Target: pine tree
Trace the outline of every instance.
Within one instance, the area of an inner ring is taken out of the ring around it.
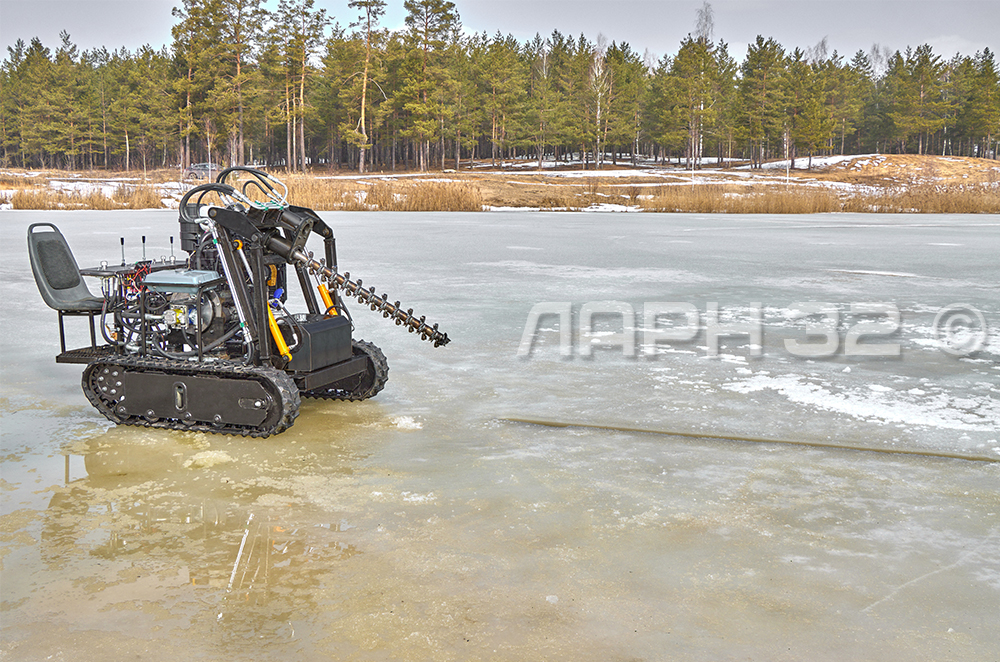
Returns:
[[[795,167],[797,148],[804,145],[808,131],[805,115],[806,109],[815,101],[811,97],[814,91],[813,72],[806,58],[806,54],[800,49],[796,48],[787,58],[787,83],[786,112],[787,116],[785,141],[787,154],[791,167]],[[814,115],[816,109],[811,108]]]
[[[612,147],[613,162],[617,163],[618,150],[622,147],[628,146],[631,162],[635,166],[642,120],[642,106],[646,83],[645,67],[638,53],[632,50],[628,43],[617,44],[612,43],[606,57],[610,73],[612,88],[609,98],[608,120],[605,138],[607,144]]]
[[[212,92],[220,101],[216,105],[228,135],[229,165],[244,165],[246,157],[245,114],[247,102],[247,86],[254,78],[253,63],[266,15],[260,0],[215,0],[216,4],[211,5],[212,20],[218,33],[217,60],[220,70]]]
[[[175,67],[179,74],[175,86],[179,104],[178,132],[181,138],[181,165],[189,164],[192,158],[192,137],[199,137],[204,146],[206,161],[217,163],[218,159],[212,154],[226,146],[230,162],[237,160],[237,145],[239,141],[239,109],[242,99],[242,87],[245,80],[241,64],[249,54],[250,45],[245,26],[234,25],[233,11],[244,17],[260,16],[249,10],[246,0],[183,0],[183,8],[174,8],[174,16],[180,20],[173,28]],[[227,43],[235,39],[238,43]]]
[[[997,154],[994,144],[1000,135],[1000,80],[993,52],[988,48],[978,53],[971,59],[968,92],[965,102],[959,112],[959,123],[970,143],[970,155],[997,159]]]
[[[453,91],[454,96],[452,125],[451,129],[454,137],[455,170],[461,169],[462,150],[474,148],[484,112],[483,96],[475,80],[475,57],[472,51],[478,47],[478,38],[474,36],[468,39],[454,42],[450,48],[454,51],[449,59],[451,71],[450,75],[454,82]]]
[[[673,154],[677,150],[683,150],[688,140],[687,131],[683,125],[676,101],[675,80],[671,73],[673,66],[673,58],[664,55],[652,73],[650,79],[647,109],[644,115],[644,130],[661,149]],[[666,161],[666,154],[661,153],[661,157]]]
[[[831,86],[836,80],[831,74],[830,60],[810,64],[804,107],[799,119],[796,138],[797,145],[806,150],[809,158],[808,169],[812,168],[812,156],[829,145],[835,125],[832,115],[833,105],[831,101]]]
[[[356,167],[361,168],[362,152],[371,145],[367,126],[362,133],[362,124],[368,125],[372,108],[367,99],[365,104],[366,116],[364,124],[362,120],[362,103],[364,80],[365,41],[363,32],[356,31],[348,36],[337,24],[326,44],[326,49],[314,86],[314,102],[319,112],[320,121],[326,126],[331,158],[340,164],[345,148],[349,166],[355,166],[355,155],[359,162]]]
[[[255,94],[249,99],[251,108],[248,114],[261,152],[264,156],[263,161],[272,164],[290,164],[291,153],[283,147],[282,143],[288,144],[284,133],[290,125],[288,100],[290,85],[285,50],[285,37],[272,14],[260,36],[260,45],[255,69],[261,81],[254,87]]]
[[[714,45],[700,37],[696,39],[688,36],[682,43],[679,51],[672,61],[670,71],[673,109],[676,120],[686,135],[685,154],[688,168],[700,167],[703,154],[703,137],[705,132],[713,130],[721,103],[722,90],[719,67],[715,55]]]
[[[725,42],[720,40],[716,46],[715,51],[717,65],[719,92],[718,111],[716,112],[714,137],[719,144],[717,157],[720,163],[733,157],[733,148],[736,143],[739,131],[738,112],[738,97],[736,93],[737,73],[739,69],[738,65],[728,52],[728,46]]]
[[[383,76],[382,91],[388,96],[379,107],[377,111],[377,121],[386,133],[388,167],[394,171],[401,156],[405,167],[407,142],[403,139],[408,120],[408,114],[405,109],[406,99],[402,91],[409,71],[408,63],[409,47],[403,34],[398,33],[390,33],[384,49],[383,62]]]
[[[457,115],[457,101],[459,97],[460,81],[456,78],[456,74],[459,70],[456,63],[456,59],[461,57],[463,53],[461,30],[456,13],[456,22],[453,28],[448,34],[448,38],[440,55],[440,64],[441,68],[437,85],[434,89],[431,97],[436,114],[437,124],[436,131],[438,143],[438,155],[441,169],[445,170],[446,148],[446,138],[452,133]]]
[[[348,134],[348,139],[354,143],[359,149],[359,173],[365,173],[365,158],[366,150],[369,146],[369,140],[366,115],[368,103],[369,72],[372,65],[373,54],[377,47],[375,42],[379,35],[378,23],[380,18],[384,13],[386,4],[384,0],[353,0],[348,4],[351,8],[360,10],[361,13],[357,22],[352,23],[351,27],[360,27],[364,40],[364,62],[361,77],[361,93],[359,118],[358,125],[353,134]]]
[[[904,146],[911,136],[917,136],[917,153],[923,155],[930,136],[945,125],[947,105],[942,96],[942,76],[944,67],[939,56],[934,55],[930,46],[925,44],[914,50],[907,49],[903,66],[894,69],[892,74],[896,77],[894,104],[889,116],[895,127],[899,138]]]
[[[761,166],[771,147],[784,130],[784,121],[787,93],[787,75],[784,49],[772,38],[765,40],[759,35],[749,49],[741,68],[742,76],[740,87],[742,114],[741,122],[749,143],[749,150],[752,163],[757,167]]]
[[[52,71],[51,52],[37,38],[33,38],[25,52],[18,74],[24,85],[25,93],[20,110],[21,120],[19,124],[22,160],[25,167],[35,164],[43,168],[51,166],[50,154],[55,123],[60,121],[51,104],[51,99],[47,93],[52,84]]]
[[[54,57],[52,73],[52,88],[45,91],[49,98],[53,111],[60,119],[53,124],[50,151],[61,156],[66,167],[74,170],[77,166],[77,157],[81,154],[83,143],[81,127],[85,125],[85,84],[83,80],[84,71],[77,48],[71,41],[68,33],[64,31],[60,34],[61,44]]]
[[[23,62],[25,47],[23,40],[19,39],[13,45],[8,47],[8,56],[0,66],[0,147],[3,151],[2,163],[4,167],[9,167],[15,160],[15,153],[19,148],[18,129],[21,118],[20,108],[22,102],[23,90],[18,70]]]
[[[558,31],[553,31],[549,41],[551,45],[549,59],[554,97],[553,110],[549,124],[549,132],[555,147],[555,158],[558,162],[561,151],[564,157],[575,146],[574,115],[582,112],[577,102],[577,80],[574,76],[573,68],[574,60],[573,55],[576,48],[575,38],[565,37]]]
[[[26,119],[25,110],[28,100],[29,91],[24,79],[28,46],[19,38],[12,46],[8,47],[8,57],[4,60],[2,69],[3,75],[2,86],[0,86],[0,112],[2,116],[4,163],[16,162],[22,167],[26,167],[23,145],[24,123]]]
[[[832,58],[828,64],[827,71],[828,89],[830,94],[831,114],[835,132],[839,132],[840,139],[839,154],[845,154],[847,136],[855,131],[863,106],[863,93],[866,81],[864,72],[854,66],[854,61],[850,64],[843,64],[839,58]]]
[[[408,116],[408,124],[402,133],[416,141],[419,170],[426,171],[429,166],[431,141],[439,137],[442,123],[442,104],[435,97],[451,82],[444,54],[447,44],[457,38],[457,33],[460,28],[459,16],[453,2],[445,0],[404,0],[404,7],[408,13],[404,21],[407,27],[406,42],[409,51],[406,61],[406,72],[402,88],[398,92],[402,106]]]
[[[489,43],[484,54],[481,72],[481,79],[484,85],[484,100],[490,125],[491,160],[495,166],[498,155],[503,159],[505,148],[517,138],[513,129],[515,125],[515,116],[526,87],[526,79],[519,56],[519,47],[513,37],[497,33]]]
[[[276,16],[278,33],[283,42],[283,50],[285,73],[285,102],[287,127],[288,169],[305,171],[307,163],[305,142],[307,113],[306,94],[306,82],[311,73],[309,59],[322,40],[327,21],[325,9],[314,9],[314,0],[281,0]]]
[[[587,147],[595,143],[596,124],[594,120],[595,106],[593,75],[592,69],[597,49],[583,34],[577,40],[569,39],[567,45],[571,48],[565,67],[561,69],[560,84],[563,95],[559,110],[562,120],[561,125],[563,142],[572,151],[578,148],[585,167],[588,165],[590,153]]]
[[[157,150],[162,154],[159,165],[165,165],[167,147],[173,140],[173,123],[170,119],[172,100],[169,94],[169,83],[167,74],[169,70],[169,59],[166,51],[157,52],[145,45],[127,60],[127,84],[122,91],[129,97],[132,112],[130,129],[135,137],[134,144],[144,171],[157,164],[155,157]]]

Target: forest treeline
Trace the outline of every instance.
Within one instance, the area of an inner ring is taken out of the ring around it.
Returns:
[[[895,52],[876,46],[846,59],[822,43],[789,51],[773,39],[757,37],[739,62],[713,34],[711,6],[703,5],[692,33],[682,41],[676,54],[652,61],[627,44],[554,33],[522,43],[509,35],[463,34],[456,5],[445,0],[404,0],[405,27],[393,32],[382,27],[385,0],[353,0],[348,28],[336,23],[310,0],[282,0],[272,13],[258,0],[184,0],[174,11],[173,42],[160,49],[79,51],[65,31],[54,51],[35,39],[10,46],[0,72],[0,135],[5,166],[80,169],[148,169],[207,161],[228,165],[257,164],[303,170],[321,165],[366,170],[459,168],[470,159],[581,159],[587,168],[648,158],[675,159],[691,167],[734,158],[759,164],[767,159],[837,153],[927,153],[995,157],[1000,130],[1000,83],[992,51],[944,58],[926,45]]]

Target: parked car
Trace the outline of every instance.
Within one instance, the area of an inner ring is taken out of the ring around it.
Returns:
[[[183,177],[186,179],[213,179],[223,169],[216,164],[210,163],[198,163],[190,165],[184,172]]]

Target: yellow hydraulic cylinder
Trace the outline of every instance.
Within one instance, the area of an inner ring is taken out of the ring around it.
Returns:
[[[318,283],[317,288],[326,309],[326,315],[338,315],[330,292],[327,286],[323,283]]]
[[[269,326],[273,338],[280,354],[290,362],[292,358],[290,350],[276,321],[273,311],[269,305],[268,309],[269,321]]]

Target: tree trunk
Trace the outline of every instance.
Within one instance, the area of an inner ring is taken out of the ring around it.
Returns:
[[[291,172],[294,155],[294,132],[292,126],[292,101],[290,95],[290,91],[286,83],[286,171]]]
[[[235,160],[231,165],[240,166],[244,165],[244,125],[242,92],[241,69],[241,57],[239,53],[237,55],[237,68],[236,73],[237,81],[238,113],[238,135],[236,147],[237,153]]]
[[[362,144],[359,151],[359,174],[365,173],[366,147],[368,142],[368,138],[366,130],[366,98],[371,49],[371,7],[367,12],[367,27],[365,41],[366,51],[362,82],[362,90],[360,114],[360,130],[363,140]]]

